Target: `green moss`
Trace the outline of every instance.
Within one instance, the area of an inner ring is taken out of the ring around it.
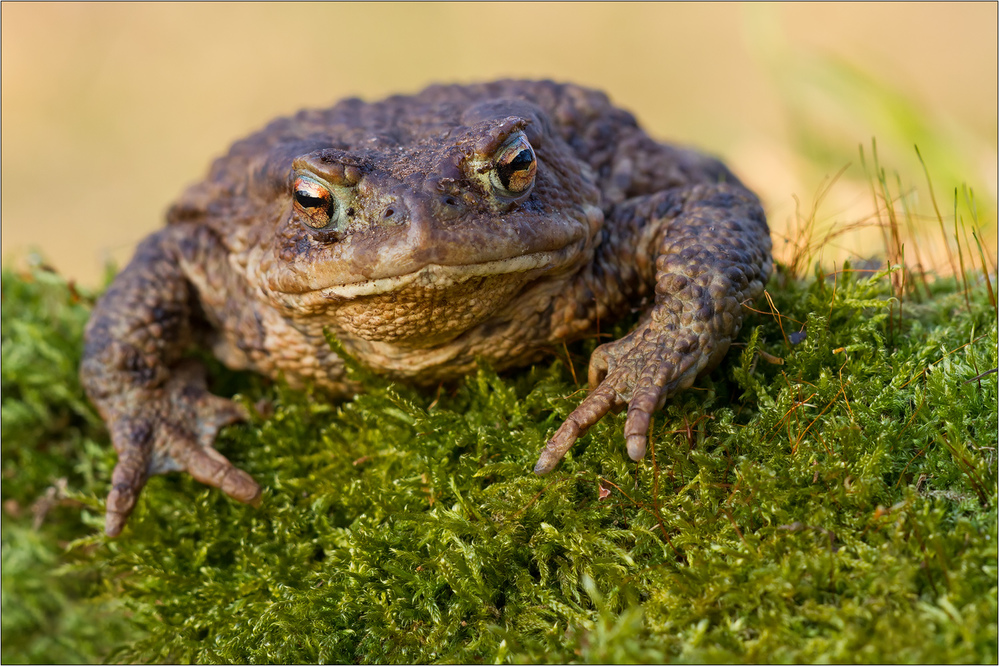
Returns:
[[[885,275],[798,282],[779,272],[768,288],[782,317],[755,315],[724,366],[670,403],[655,419],[650,455],[637,466],[624,453],[621,416],[603,419],[551,475],[538,479],[530,470],[546,439],[583,396],[564,360],[500,376],[486,368],[433,396],[372,378],[372,391],[342,404],[212,364],[217,390],[271,413],[224,431],[217,446],[266,488],[261,509],[239,505],[179,474],[152,479],[122,537],[108,541],[100,533],[103,500],[114,459],[102,425],[80,390],[75,372],[90,301],[53,274],[3,274],[3,661],[347,662],[782,661],[965,662],[996,661],[996,374],[974,378],[997,365],[996,318],[984,286],[962,293],[954,282],[937,281],[931,298],[889,316],[891,284]],[[582,376],[593,341],[569,349],[575,374]],[[44,497],[51,507],[35,530],[31,507]],[[804,323],[808,337],[795,346],[784,340]]]

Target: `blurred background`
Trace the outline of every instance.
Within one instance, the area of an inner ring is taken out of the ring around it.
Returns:
[[[876,209],[871,177],[873,137],[887,180],[914,215],[937,230],[920,242],[923,262],[947,272],[931,255],[940,235],[915,143],[926,161],[942,213],[954,217],[954,188],[970,187],[981,233],[994,256],[997,181],[997,7],[996,3],[776,4],[463,4],[2,3],[2,248],[4,265],[43,261],[82,284],[98,286],[108,261],[123,266],[139,240],[161,225],[167,205],[236,139],[302,107],[323,107],[352,94],[371,101],[393,93],[415,92],[431,82],[466,82],[503,77],[552,78],[604,89],[619,106],[629,109],[655,138],[693,145],[721,156],[764,200],[774,233],[776,254],[786,260],[805,219],[828,230],[869,224]],[[821,252],[825,262],[878,254],[880,231],[869,228],[836,237]]]

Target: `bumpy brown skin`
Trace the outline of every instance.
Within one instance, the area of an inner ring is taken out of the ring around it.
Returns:
[[[534,471],[548,473],[578,437],[607,412],[628,408],[625,430],[629,455],[643,457],[650,417],[667,399],[719,363],[739,329],[745,304],[760,295],[771,269],[769,232],[758,200],[716,159],[653,141],[600,92],[549,82],[501,81],[479,85],[431,87],[417,95],[368,104],[351,98],[328,110],[299,112],[237,143],[168,213],[169,226],[147,238],[97,306],[88,327],[81,375],[87,391],[107,422],[119,457],[107,503],[106,534],[118,535],[149,475],[181,470],[243,502],[259,503],[260,486],[211,447],[219,427],[246,417],[236,404],[208,393],[200,366],[182,357],[192,345],[209,345],[225,364],[324,388],[335,398],[354,395],[363,388],[347,380],[343,362],[325,343],[324,327],[334,333],[352,356],[374,370],[401,380],[429,386],[467,373],[481,356],[498,369],[530,363],[561,342],[583,336],[637,308],[646,310],[638,327],[625,338],[599,347],[590,362],[591,392],[548,442]],[[333,200],[330,228],[317,231],[308,225],[311,200],[296,198],[301,176],[322,184]],[[536,173],[519,162],[508,190],[497,173],[526,140],[534,150]]]

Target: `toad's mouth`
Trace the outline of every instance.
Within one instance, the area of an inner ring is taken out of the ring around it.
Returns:
[[[424,299],[434,293],[445,294],[467,293],[476,284],[488,292],[490,285],[509,284],[511,280],[522,284],[537,277],[558,275],[576,268],[582,255],[579,242],[559,249],[542,251],[501,259],[469,264],[428,263],[411,272],[400,275],[364,279],[301,290],[270,289],[271,294],[280,302],[292,309],[312,310],[316,308],[324,309],[330,305],[358,300],[370,302],[372,298],[391,299],[408,294],[423,294]],[[479,296],[488,299],[489,293],[484,293]]]
[[[445,343],[503,310],[526,286],[537,280],[564,274],[579,265],[569,250],[542,251],[504,259],[461,265],[431,263],[404,275],[371,279],[329,286],[302,293],[280,295],[277,300],[292,316],[309,318],[322,315],[343,339],[356,339],[423,348]]]
[[[446,289],[470,280],[510,274],[521,274],[537,271],[544,272],[563,263],[565,251],[547,251],[475,264],[455,265],[429,264],[411,273],[399,276],[373,279],[326,287],[311,292],[331,300],[347,300],[368,296],[399,292],[411,287],[425,290]]]

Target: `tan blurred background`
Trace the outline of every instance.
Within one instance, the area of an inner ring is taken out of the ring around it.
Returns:
[[[996,3],[884,4],[199,4],[75,4],[3,2],[2,10],[2,250],[5,263],[30,261],[34,249],[61,272],[85,284],[96,285],[108,260],[124,265],[138,240],[159,226],[168,203],[235,140],[278,116],[305,107],[327,106],[348,94],[374,100],[390,93],[415,91],[431,82],[462,82],[507,76],[555,78],[602,88],[658,138],[696,145],[723,157],[765,200],[778,245],[795,217],[795,195],[808,208],[826,177],[853,163],[822,208],[824,222],[843,225],[874,208],[858,158],[858,146],[877,138],[881,162],[898,171],[904,185],[926,186],[912,144],[917,142],[932,171],[938,196],[953,203],[953,187],[964,181],[974,188],[981,221],[995,238],[997,85],[997,7]],[[846,250],[864,255],[864,242]]]

